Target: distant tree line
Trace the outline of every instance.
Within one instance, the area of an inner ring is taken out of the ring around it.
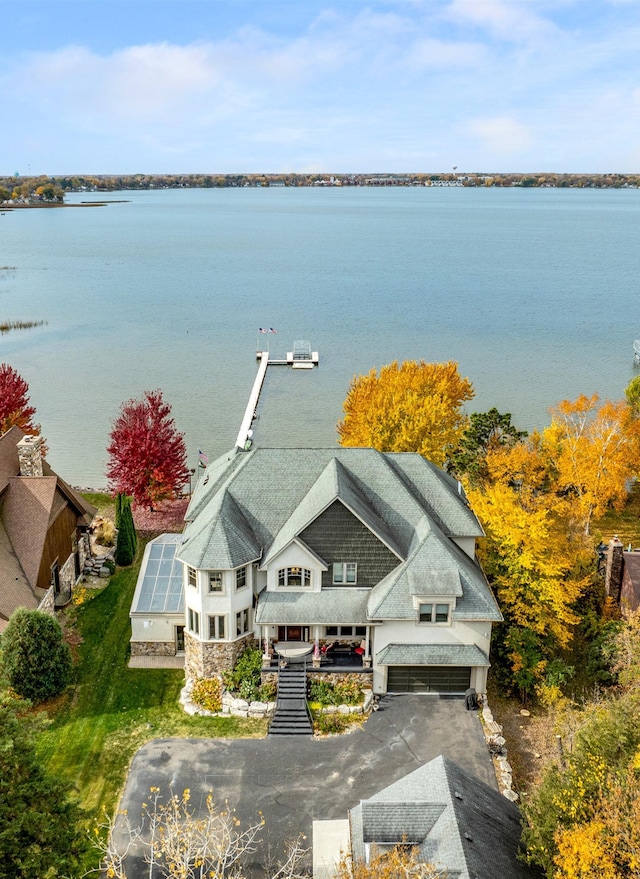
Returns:
[[[540,173],[532,174],[468,173],[453,172],[449,173],[369,174],[339,174],[321,173],[299,174],[189,174],[171,175],[153,174],[70,176],[0,177],[0,202],[12,199],[28,198],[45,201],[62,201],[66,192],[103,192],[158,189],[293,186],[425,186],[436,185],[474,187],[522,187],[533,188],[548,187],[571,188],[634,188],[640,186],[640,174],[574,174]]]

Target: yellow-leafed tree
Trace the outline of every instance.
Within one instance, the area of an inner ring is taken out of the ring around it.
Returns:
[[[354,377],[343,405],[344,417],[337,427],[341,445],[351,447],[370,447],[387,452],[418,452],[439,466],[444,465],[458,444],[467,424],[468,420],[462,409],[464,403],[474,397],[473,387],[468,378],[461,377],[456,362],[428,363],[421,361],[394,362],[382,367],[379,373],[374,369],[368,374]]]
[[[556,489],[571,499],[577,517],[585,534],[588,534],[592,518],[602,516],[610,506],[620,509],[626,500],[628,480],[640,471],[640,422],[626,401],[600,403],[597,394],[590,397],[582,395],[574,401],[563,401],[551,410],[552,422],[542,433],[542,448],[551,465]]]
[[[468,488],[468,499],[487,533],[487,541],[480,550],[483,565],[491,580],[503,612],[511,623],[527,628],[539,635],[553,639],[561,647],[567,647],[578,618],[573,607],[586,582],[572,577],[576,556],[552,497],[536,494],[527,487],[515,488],[502,482],[496,482],[481,489]]]

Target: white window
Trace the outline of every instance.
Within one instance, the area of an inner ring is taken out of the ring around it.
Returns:
[[[236,613],[236,636],[240,636],[248,632],[249,628],[249,611],[250,610],[246,609]]]
[[[247,570],[245,566],[236,570],[236,590],[240,590],[247,586]]]
[[[212,640],[225,638],[226,626],[226,619],[225,615],[211,615],[208,617],[209,623],[209,639]]]
[[[222,571],[209,571],[209,593],[223,593],[223,575]]]
[[[357,580],[357,563],[344,562],[342,563],[333,563],[333,584],[356,584]]]
[[[450,604],[421,603],[419,606],[419,621],[427,623],[449,623]]]
[[[188,627],[190,631],[196,635],[199,635],[200,629],[200,614],[189,607],[188,612]]]
[[[188,581],[189,585],[195,588],[197,587],[197,572],[193,567],[188,567]]]
[[[294,567],[283,568],[278,571],[278,585],[281,587],[311,587],[311,571],[308,569],[294,566]]]
[[[366,626],[326,626],[325,633],[327,637],[331,636],[340,637],[366,637]]]

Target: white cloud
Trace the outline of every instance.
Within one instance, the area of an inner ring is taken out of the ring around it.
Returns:
[[[514,42],[526,42],[544,40],[557,31],[556,27],[548,20],[540,17],[532,10],[526,0],[520,0],[516,3],[508,0],[452,0],[445,14],[449,18],[456,23],[476,26],[503,40]]]
[[[532,134],[528,128],[511,117],[505,116],[476,119],[469,124],[468,133],[480,140],[485,151],[503,157],[508,157],[516,155],[529,147],[532,141]]]
[[[443,70],[455,68],[468,68],[476,67],[486,61],[488,57],[487,49],[479,43],[463,42],[447,42],[430,38],[420,38],[415,41],[406,54],[406,64],[416,69],[423,69]]]

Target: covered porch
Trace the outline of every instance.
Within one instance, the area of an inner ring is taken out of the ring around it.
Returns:
[[[336,589],[310,594],[263,592],[259,598],[255,617],[263,652],[263,670],[276,669],[283,663],[304,663],[308,671],[358,672],[371,670],[373,626],[366,621],[366,605],[368,590]]]

